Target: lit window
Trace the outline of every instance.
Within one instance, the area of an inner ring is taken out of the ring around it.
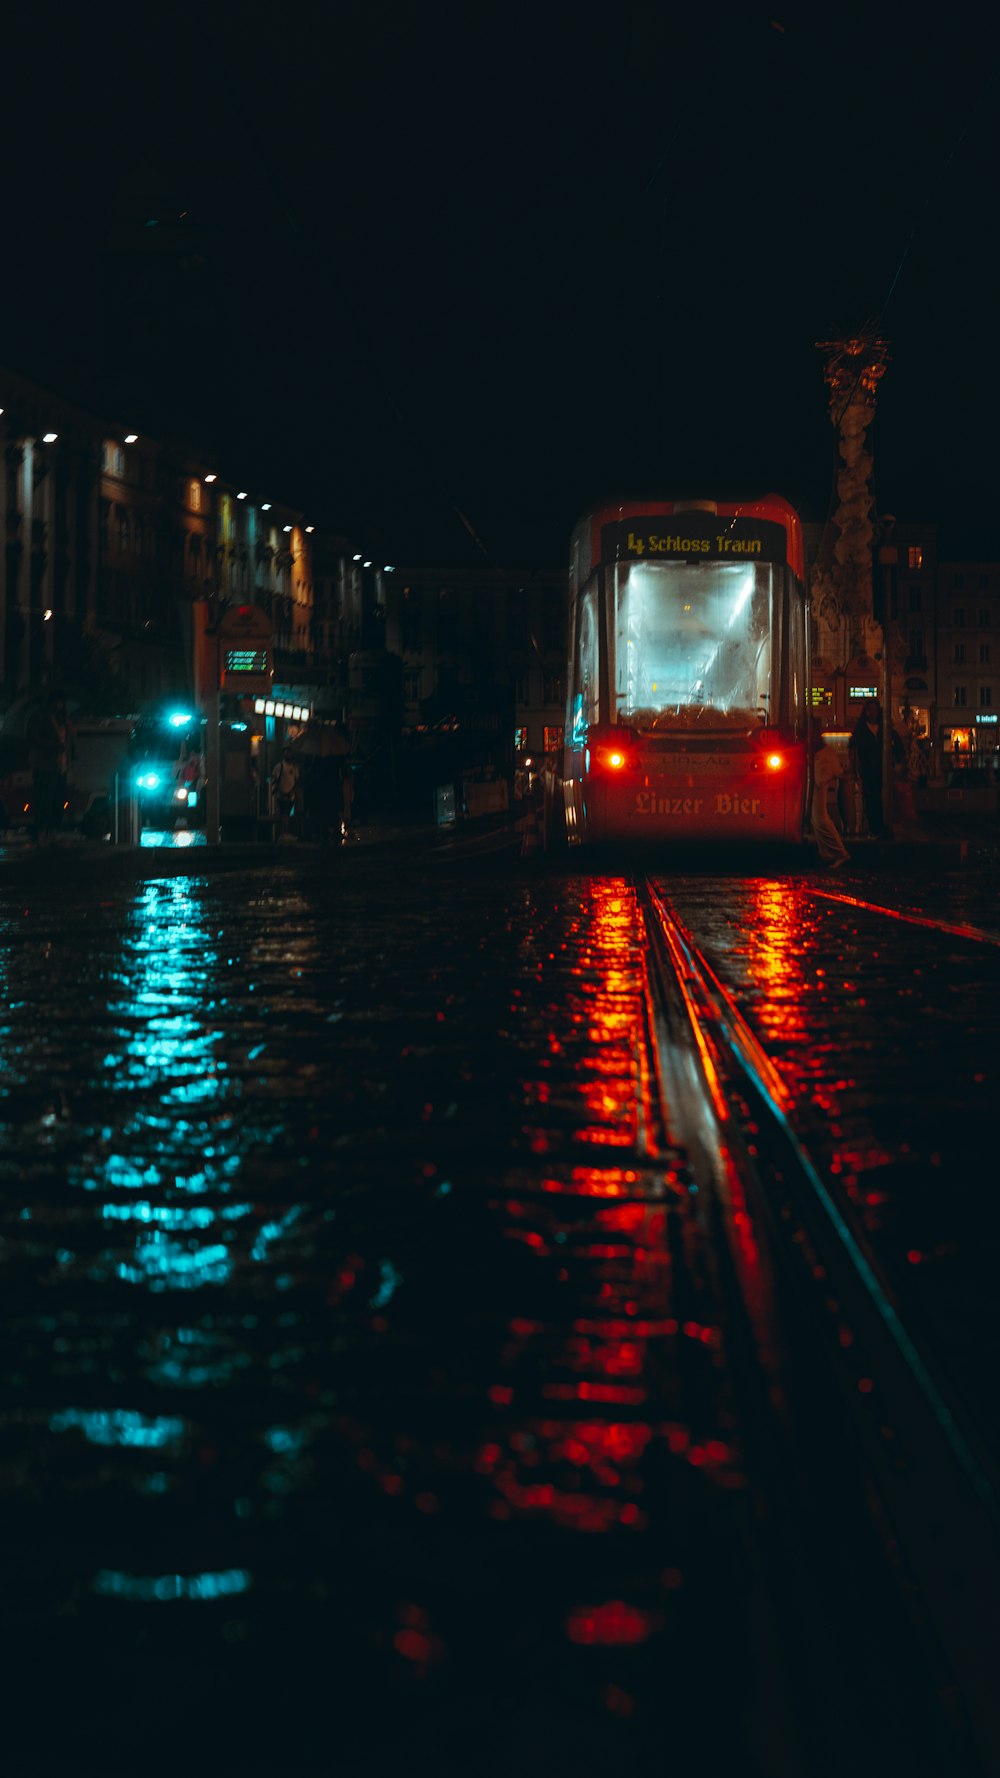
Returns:
[[[189,483],[188,496],[188,503],[191,510],[197,511],[201,511],[201,505],[202,491],[199,482],[193,480]]]
[[[923,554],[921,546],[909,546],[907,552],[907,565],[910,570],[920,570],[923,565]]]

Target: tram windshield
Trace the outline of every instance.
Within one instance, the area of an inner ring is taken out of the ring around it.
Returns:
[[[702,563],[619,563],[615,569],[612,623],[615,647],[614,685],[617,720],[646,731],[691,728],[745,732],[768,721],[780,652],[781,571],[764,562],[734,564],[718,561]]]

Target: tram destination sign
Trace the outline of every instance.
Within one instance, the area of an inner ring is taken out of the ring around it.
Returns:
[[[601,533],[602,559],[607,562],[622,561],[716,560],[738,562],[755,559],[780,564],[787,561],[787,535],[783,526],[770,520],[742,517],[724,517],[697,511],[675,514],[641,516],[604,525]]]

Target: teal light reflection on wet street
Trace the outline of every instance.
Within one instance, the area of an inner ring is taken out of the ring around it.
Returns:
[[[732,1375],[733,1340],[717,1296],[706,1198],[660,1121],[649,1053],[644,938],[628,878],[383,872],[376,859],[333,877],[323,868],[91,883],[40,881],[1,907],[0,1274],[4,1340],[0,1494],[13,1548],[2,1610],[21,1659],[16,1682],[41,1720],[48,1673],[60,1672],[61,1721],[77,1772],[176,1769],[177,1742],[150,1735],[150,1723],[198,1723],[197,1766],[219,1778],[303,1778],[409,1768],[440,1774],[442,1739],[491,1778],[519,1769],[525,1733],[577,1772],[656,1769],[668,1706],[674,1746],[694,1755],[721,1692],[733,1706],[712,1744],[738,1770],[749,1627],[740,1530],[754,1479]],[[865,1102],[846,1128],[842,1102],[885,1036],[858,988],[863,941],[799,884],[766,879],[669,885],[753,1020],[832,1167],[848,1142],[876,1165]],[[747,1206],[734,1204],[743,1270],[767,1287]],[[857,1050],[846,1068],[829,1015],[831,987]],[[485,1720],[499,1723],[496,1745],[481,1751]]]

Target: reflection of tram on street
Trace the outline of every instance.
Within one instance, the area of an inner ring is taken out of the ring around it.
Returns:
[[[801,842],[807,782],[808,674],[803,548],[799,519],[784,499],[769,496],[749,503],[656,501],[610,505],[588,515],[573,532],[570,582],[568,696],[563,781],[568,843],[651,840]]]

